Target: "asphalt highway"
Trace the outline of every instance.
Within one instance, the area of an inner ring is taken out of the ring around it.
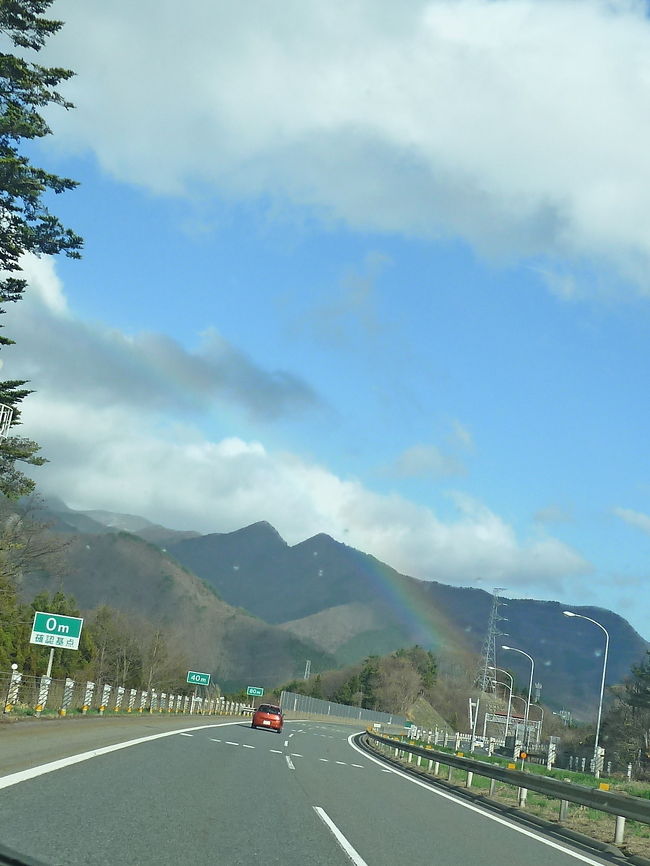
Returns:
[[[210,727],[196,727],[170,736],[168,732],[124,749],[109,745],[103,754],[29,778],[13,775],[0,778],[1,843],[47,864],[191,864],[312,866],[387,866],[431,864],[438,866],[499,866],[513,860],[535,866],[564,866],[607,861],[554,840],[544,839],[529,830],[460,803],[384,767],[352,747],[350,726],[309,722],[287,722],[282,734],[250,728],[249,723],[209,723]],[[38,767],[24,774],[39,774]]]

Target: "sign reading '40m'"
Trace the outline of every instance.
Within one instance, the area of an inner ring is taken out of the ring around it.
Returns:
[[[211,678],[209,673],[205,673],[192,671],[188,671],[187,676],[186,682],[197,685],[208,686],[210,685],[210,680]]]
[[[36,611],[29,643],[59,648],[78,650],[83,624],[83,618],[68,616],[52,613]]]

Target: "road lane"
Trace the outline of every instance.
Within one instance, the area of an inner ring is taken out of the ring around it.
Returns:
[[[452,866],[476,862],[501,865],[508,851],[532,866],[568,866],[580,862],[573,857],[431,792],[386,769],[354,750],[348,742],[349,726],[287,722],[283,736],[264,730],[253,731],[246,722],[208,727],[130,747],[0,790],[2,843],[51,864],[176,864],[187,861],[197,864],[264,864],[349,866],[350,860],[368,866],[394,866],[401,863]],[[603,863],[598,857],[588,856],[582,862]]]
[[[516,850],[517,856],[532,866],[565,866],[569,864],[606,862],[596,855],[586,854],[575,849],[569,855],[564,844],[555,840],[540,840],[539,835],[500,817],[496,822],[493,815],[480,809],[469,809],[448,797],[443,797],[401,775],[389,771],[352,749],[348,743],[349,729],[302,724],[293,741],[294,748],[308,754],[312,750],[307,741],[319,742],[324,754],[316,761],[295,762],[300,782],[306,795],[322,806],[368,863],[374,866],[389,866],[401,862],[458,866],[465,863],[502,864],[505,852]],[[345,769],[350,771],[346,777],[339,775]]]
[[[0,810],[3,816],[2,843],[52,864],[177,864],[188,861],[197,864],[303,864],[348,866],[349,862],[293,781],[281,752],[271,751],[278,739],[276,735],[255,731],[239,723],[225,727],[207,728],[187,736],[175,736],[146,743],[77,764],[0,791]]]
[[[228,717],[147,713],[124,714],[119,716],[100,717],[96,716],[68,717],[64,719],[41,719],[29,721],[18,721],[0,724],[0,774],[4,775],[85,751],[154,733],[186,727],[199,726],[207,723],[240,719],[242,717]]]

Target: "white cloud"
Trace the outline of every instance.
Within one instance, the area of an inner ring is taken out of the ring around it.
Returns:
[[[464,474],[465,468],[460,460],[453,455],[444,453],[434,445],[419,443],[408,448],[398,456],[388,471],[399,477],[429,478],[433,479],[460,475]]]
[[[471,431],[461,423],[458,419],[454,419],[452,423],[452,441],[470,452],[474,450],[474,440]]]
[[[544,524],[565,523],[569,523],[573,521],[573,514],[571,509],[556,503],[552,503],[537,510],[534,515],[535,521]]]
[[[305,381],[286,371],[266,371],[212,328],[202,333],[199,348],[191,353],[166,334],[144,333],[131,336],[104,326],[83,322],[69,313],[62,286],[51,260],[27,256],[22,263],[24,277],[30,282],[24,300],[7,308],[5,316],[16,344],[6,355],[4,373],[37,382],[39,390],[66,400],[74,399],[94,406],[118,404],[141,410],[204,410],[215,405],[230,405],[241,409],[256,420],[268,420],[319,406],[318,397]]]
[[[606,263],[650,292],[647,276],[650,253],[650,23],[642,0],[414,0],[396,5],[392,0],[269,3],[225,4],[199,0],[181,15],[173,0],[57,1],[53,12],[68,23],[47,49],[47,59],[73,67],[79,74],[68,87],[78,110],[54,117],[57,144],[93,151],[104,167],[118,177],[160,192],[177,193],[199,186],[237,197],[280,196],[361,228],[429,236],[460,235],[485,252],[527,257],[541,255]],[[570,277],[554,280],[555,290],[564,295],[575,292]]]
[[[446,523],[431,510],[399,496],[378,494],[356,479],[343,479],[326,467],[295,454],[268,449],[263,442],[232,436],[213,442],[181,412],[169,412],[168,377],[151,373],[172,373],[201,396],[219,370],[167,340],[152,336],[141,342],[81,321],[68,312],[63,291],[51,264],[29,261],[25,263],[31,286],[24,301],[8,310],[12,334],[20,339],[6,354],[18,375],[28,363],[38,382],[38,390],[24,402],[22,433],[40,442],[49,463],[33,472],[43,493],[59,496],[71,506],[137,513],[175,528],[190,528],[202,531],[229,531],[261,519],[270,520],[291,544],[322,531],[363,550],[416,577],[468,584],[479,578],[513,588],[532,585],[561,586],[563,580],[582,574],[590,567],[573,549],[550,537],[520,540],[512,528],[485,506],[465,496],[456,495],[457,516]],[[252,384],[276,394],[278,383],[256,367]],[[424,447],[421,455],[429,470],[439,456],[434,449]],[[216,398],[260,401],[211,389]]]
[[[30,304],[31,298],[35,295],[40,305],[52,315],[63,318],[69,313],[67,300],[65,296],[62,282],[56,272],[54,259],[50,257],[37,257],[28,253],[24,258],[22,264],[25,278],[29,284],[28,291],[23,302]]]
[[[44,492],[58,495],[74,507],[129,511],[173,527],[205,531],[229,531],[262,519],[270,521],[291,544],[322,531],[374,555],[402,571],[418,577],[467,584],[479,579],[516,589],[535,584],[561,588],[564,580],[585,573],[590,567],[574,550],[552,538],[519,541],[513,529],[486,507],[466,497],[457,499],[458,517],[445,523],[429,509],[415,504],[398,495],[382,495],[369,490],[358,480],[340,478],[325,467],[288,453],[270,452],[259,442],[231,438],[213,443],[188,425],[162,426],[117,407],[95,408],[49,400],[41,394],[32,396],[24,408],[25,432],[41,441],[51,462],[36,473]]]
[[[650,516],[640,512],[629,509],[618,507],[614,509],[614,513],[620,518],[630,525],[641,530],[650,536]]]

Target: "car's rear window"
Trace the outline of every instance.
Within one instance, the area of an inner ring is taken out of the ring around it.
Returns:
[[[281,715],[281,710],[279,707],[270,705],[261,705],[257,708],[257,712],[269,713],[270,714]]]

